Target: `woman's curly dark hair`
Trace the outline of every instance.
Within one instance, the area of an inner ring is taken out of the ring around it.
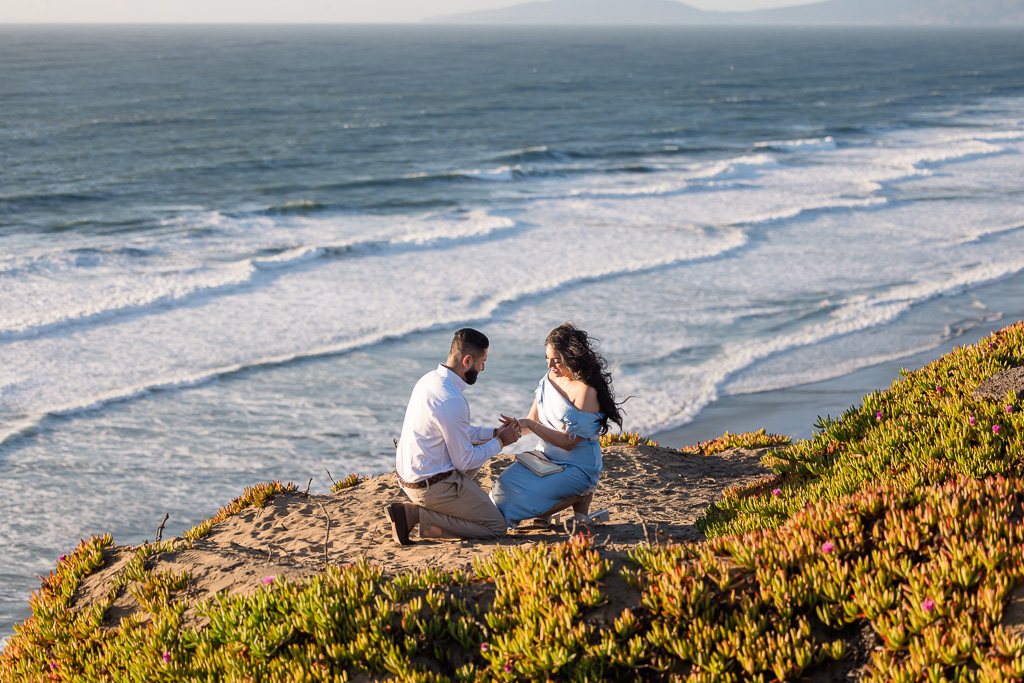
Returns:
[[[611,375],[607,369],[607,361],[593,348],[592,343],[596,346],[596,340],[592,340],[585,331],[578,328],[571,322],[567,322],[552,330],[545,340],[562,358],[575,380],[580,381],[597,391],[600,409],[603,414],[601,421],[600,435],[607,433],[609,420],[622,428],[623,418],[619,403],[616,403],[611,384]]]

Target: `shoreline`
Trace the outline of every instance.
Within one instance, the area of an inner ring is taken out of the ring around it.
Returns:
[[[914,370],[924,366],[957,347],[972,344],[1017,320],[1003,316],[1000,320],[986,322],[943,342],[931,349],[863,368],[835,378],[775,390],[725,396],[706,406],[693,421],[685,425],[651,434],[651,438],[663,446],[678,448],[721,437],[726,431],[737,433],[765,429],[770,433],[785,435],[795,440],[811,438],[817,416],[837,416],[851,406],[859,404],[864,396],[874,391],[888,388],[903,368]]]

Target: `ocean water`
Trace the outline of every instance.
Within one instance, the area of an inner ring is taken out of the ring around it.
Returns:
[[[110,531],[121,545],[152,538],[166,511],[171,535],[206,518],[252,483],[280,478],[323,493],[333,477],[389,470],[408,394],[417,377],[444,358],[453,329],[476,326],[492,339],[487,369],[469,393],[476,423],[494,423],[499,411],[524,414],[544,368],[543,336],[564,320],[574,320],[599,339],[627,408],[627,429],[651,433],[692,422],[723,397],[816,382],[936,347],[983,325],[1024,317],[1024,181],[1024,36],[1019,30],[745,29],[525,29],[408,27],[134,27],[0,27],[0,553],[0,638],[27,616],[27,593],[81,537]]]

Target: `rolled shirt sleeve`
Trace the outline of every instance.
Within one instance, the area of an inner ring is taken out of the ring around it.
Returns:
[[[481,444],[487,441],[495,438],[494,429],[488,427],[470,426],[470,437],[473,444]]]

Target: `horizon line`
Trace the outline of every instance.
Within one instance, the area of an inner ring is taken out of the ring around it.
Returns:
[[[706,28],[712,27],[733,28],[753,27],[766,28],[778,27],[799,28],[807,27],[822,28],[850,27],[855,28],[906,28],[1017,29],[1024,28],[1024,24],[973,24],[892,22],[886,23],[852,22],[763,22],[741,23],[650,23],[504,22],[440,21],[424,19],[415,21],[390,22],[376,21],[344,21],[322,20],[284,21],[252,21],[240,20],[208,21],[177,20],[171,21],[92,20],[70,21],[0,21],[0,27],[29,26],[266,26],[398,26],[416,27],[431,26],[477,28],[526,27],[534,29],[541,28]],[[719,12],[719,14],[742,14],[746,11]]]

